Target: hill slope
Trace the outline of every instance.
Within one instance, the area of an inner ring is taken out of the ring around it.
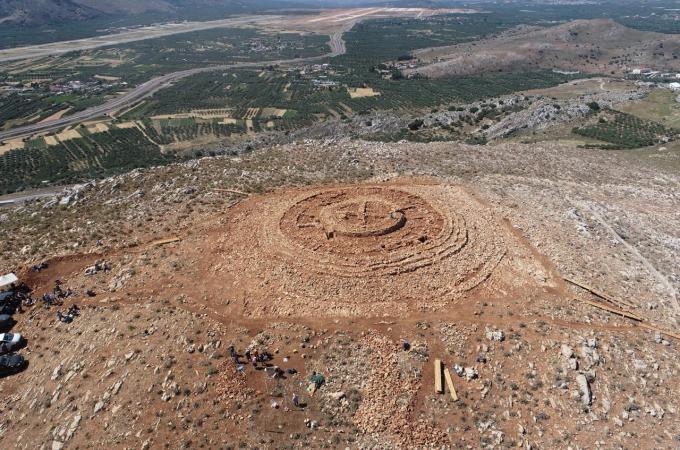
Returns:
[[[417,57],[430,64],[410,71],[430,77],[508,70],[550,69],[575,70],[591,73],[621,73],[630,68],[646,66],[661,70],[680,70],[680,36],[634,30],[610,20],[579,20],[549,28],[521,26],[488,39],[452,46],[427,49],[417,52]]]
[[[137,14],[152,11],[170,11],[173,7],[170,3],[164,0],[151,0],[140,2],[129,0],[39,0],[8,0],[0,3],[0,23],[27,25],[88,19],[109,14]]]

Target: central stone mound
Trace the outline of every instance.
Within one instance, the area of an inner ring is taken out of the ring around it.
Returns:
[[[387,202],[378,197],[366,197],[350,200],[326,207],[320,211],[320,222],[328,239],[338,236],[356,238],[386,235],[402,228],[406,222],[406,217],[403,211],[395,204]],[[298,223],[298,227],[305,227],[309,224]]]
[[[282,255],[297,260],[303,258],[315,268],[341,276],[367,276],[411,271],[430,264],[460,249],[467,242],[467,232],[464,220],[455,214],[443,211],[420,196],[398,189],[372,186],[331,189],[300,196],[282,215],[278,228],[278,236],[282,245]]]

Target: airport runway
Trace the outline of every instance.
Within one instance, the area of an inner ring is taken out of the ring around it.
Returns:
[[[241,27],[248,25],[255,25],[261,22],[274,22],[284,20],[284,16],[262,15],[260,16],[246,16],[212,21],[171,23],[142,27],[116,33],[68,41],[63,41],[5,49],[0,49],[0,63],[24,59],[39,58],[58,55],[74,51],[87,50],[108,46],[118,45],[142,40],[153,39],[170,35],[218,28]]]

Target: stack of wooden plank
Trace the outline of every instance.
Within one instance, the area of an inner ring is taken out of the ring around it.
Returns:
[[[458,398],[449,369],[444,367],[440,359],[435,359],[434,363],[434,367],[435,393],[440,394],[444,394],[444,386],[442,378],[443,376],[446,383],[446,386],[450,394],[453,401],[457,401]]]

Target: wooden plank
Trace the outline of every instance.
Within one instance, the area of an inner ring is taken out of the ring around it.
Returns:
[[[615,299],[595,289],[590,286],[585,284],[566,277],[563,277],[564,280],[589,292],[598,297],[608,301],[612,303],[618,304],[626,306],[630,308],[636,308],[637,306],[623,300]]]
[[[457,401],[458,399],[457,393],[454,386],[450,372],[448,368],[444,368],[444,374],[447,387],[450,393],[451,397],[453,401]]]
[[[442,380],[442,363],[440,359],[435,359],[434,363],[435,377],[435,392],[440,394],[444,392]]]
[[[602,303],[584,299],[575,298],[575,300],[588,304],[597,308],[605,310],[642,323],[638,325],[643,328],[659,332],[660,334],[680,340],[680,334],[666,330],[650,323],[645,323],[643,318],[628,311],[618,309]]]
[[[182,239],[179,237],[173,237],[171,238],[162,239],[154,241],[153,241],[148,245],[152,246],[156,246],[163,245],[180,241]]]
[[[601,309],[617,314],[627,318],[641,322],[643,321],[643,318],[634,314],[630,312],[615,308],[603,303],[589,300],[576,298],[575,300],[583,302],[595,307]]]

